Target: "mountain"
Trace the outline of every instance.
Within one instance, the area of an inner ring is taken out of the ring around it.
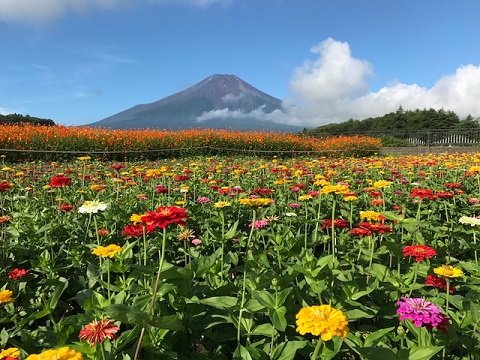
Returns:
[[[99,121],[89,124],[89,126],[98,126],[117,129],[136,128],[166,129],[171,130],[197,128],[229,129],[238,130],[266,130],[298,132],[303,128],[276,123],[270,120],[273,116],[286,116],[280,100],[264,93],[234,75],[221,75],[217,74],[208,77],[195,85],[191,87],[152,103],[138,105]]]

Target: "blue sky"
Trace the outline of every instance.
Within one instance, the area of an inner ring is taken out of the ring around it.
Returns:
[[[0,114],[16,113],[52,119],[58,124],[81,125],[97,121],[136,105],[155,101],[191,86],[213,74],[234,74],[264,92],[283,100],[289,112],[274,121],[313,127],[328,123],[382,115],[401,106],[405,109],[442,108],[454,111],[462,118],[469,114],[480,118],[480,2],[476,0],[406,0],[398,1],[374,0],[72,0],[0,0]]]

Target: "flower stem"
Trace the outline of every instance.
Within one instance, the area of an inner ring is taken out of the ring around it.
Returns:
[[[319,338],[316,345],[315,349],[312,355],[311,360],[316,360],[318,355],[320,352],[323,342],[324,341],[320,338]]]
[[[240,344],[241,336],[241,322],[243,315],[245,301],[246,287],[247,260],[247,257],[249,245],[252,238],[255,227],[253,226],[252,225],[249,236],[246,243],[245,254],[244,264],[243,275],[242,294],[238,320],[237,339],[238,344]],[[252,224],[254,224],[256,220],[256,210],[253,210],[252,220]]]

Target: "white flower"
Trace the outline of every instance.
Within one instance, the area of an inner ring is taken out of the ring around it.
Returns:
[[[106,210],[108,206],[108,204],[97,200],[92,200],[94,201],[86,201],[79,207],[78,212],[80,213],[84,213],[88,214],[97,213],[97,212]]]
[[[292,212],[289,212],[285,213],[285,216],[290,217],[296,217],[297,215],[297,214]]]
[[[471,225],[472,227],[478,225],[480,225],[480,219],[475,217],[462,216],[459,220],[460,223],[463,224]]]

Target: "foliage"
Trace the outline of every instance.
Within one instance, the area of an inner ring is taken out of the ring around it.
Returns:
[[[350,119],[344,122],[336,124],[329,124],[305,131],[304,133],[318,137],[346,134],[367,134],[370,132],[385,132],[389,134],[395,134],[399,132],[439,129],[453,130],[454,129],[480,129],[479,119],[474,119],[470,115],[466,118],[462,120],[452,111],[447,111],[443,109],[436,110],[431,108],[425,109],[405,110],[400,106],[396,112],[389,113],[379,117],[372,117],[362,120]]]
[[[203,129],[182,130],[178,131],[144,130],[112,130],[100,128],[55,126],[51,127],[36,126],[0,125],[0,139],[3,149],[20,150],[28,150],[20,155],[23,159],[32,158],[43,159],[47,156],[51,159],[52,155],[63,158],[76,156],[80,153],[101,155],[119,160],[145,158],[154,159],[164,157],[203,155],[207,156],[226,153],[237,154],[269,155],[273,152],[294,155],[311,153],[339,156],[367,156],[381,148],[380,140],[362,136],[325,138],[320,140],[310,137],[286,133],[266,132],[249,132]]]
[[[0,292],[1,349],[18,348],[21,359],[46,351],[82,354],[84,359],[311,359],[475,359],[480,357],[480,281],[477,234],[479,224],[480,154],[442,154],[396,158],[256,157],[183,157],[153,161],[111,162],[85,156],[69,162],[35,161],[3,164],[0,175]],[[425,313],[417,326],[412,322],[417,310],[406,305],[425,304],[435,311],[435,322]],[[321,305],[331,317],[324,317],[314,309]],[[327,330],[309,326],[309,316],[317,316],[312,321]],[[304,336],[296,332],[299,318]]]
[[[0,114],[0,124],[11,125],[15,124],[20,125],[25,124],[36,125],[53,126],[56,124],[50,119],[46,119],[24,115],[18,114],[14,113],[16,114],[12,114],[4,115]]]

